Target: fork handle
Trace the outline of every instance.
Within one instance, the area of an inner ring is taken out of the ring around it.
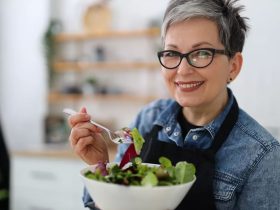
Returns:
[[[100,128],[109,132],[110,132],[109,129],[103,126],[92,120],[90,120],[90,123]]]
[[[71,116],[72,115],[78,114],[79,113],[69,108],[65,108],[64,110],[63,108],[63,112],[66,114]],[[110,132],[109,129],[103,126],[92,120],[90,120],[90,124],[91,123],[96,126],[108,132]]]

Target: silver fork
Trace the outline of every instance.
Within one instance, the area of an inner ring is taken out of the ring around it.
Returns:
[[[92,120],[89,121],[89,122],[98,127],[102,129],[102,133],[101,133],[103,137],[108,139],[113,142],[117,144],[128,144],[132,143],[132,139],[126,138],[123,137],[113,132],[107,128],[102,125],[101,125],[96,122]],[[74,110],[69,108],[66,108],[62,110],[64,113],[70,116],[77,114],[79,113],[75,111]],[[124,131],[117,131],[119,133]]]

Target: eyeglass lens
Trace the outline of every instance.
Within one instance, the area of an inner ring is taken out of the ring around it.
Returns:
[[[183,58],[186,57],[189,64],[194,67],[201,68],[205,67],[211,63],[213,59],[214,52],[208,49],[199,49],[186,54],[182,54],[179,52],[171,50],[163,51],[159,53],[159,57],[161,65],[165,66],[164,67],[169,69],[176,68],[179,66]]]

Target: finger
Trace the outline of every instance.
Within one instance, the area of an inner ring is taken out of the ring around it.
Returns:
[[[73,148],[75,150],[76,154],[81,155],[83,155],[83,153],[85,150],[86,149],[91,145],[93,146],[94,142],[94,140],[92,136],[88,136],[86,137],[80,138],[78,142],[76,142],[78,143],[74,145]]]
[[[68,123],[71,128],[75,126],[77,124],[83,122],[87,122],[91,119],[90,115],[89,115],[86,113],[78,113],[74,115],[73,115],[68,118]]]
[[[102,129],[91,123],[87,121],[88,122],[81,122],[76,124],[73,128],[80,129],[87,129],[91,131],[93,133],[101,133],[102,131]]]
[[[79,128],[74,128],[72,129],[71,130],[71,131],[69,139],[72,146],[75,146],[81,138],[87,137],[88,136],[92,137],[92,133],[89,129]]]
[[[80,114],[81,113],[87,114],[87,110],[86,107],[82,107],[80,110]],[[102,128],[98,128],[100,127],[95,126],[98,130],[100,133],[102,130]],[[90,117],[90,119],[91,119],[91,118]]]
[[[75,145],[79,139],[80,138],[87,136],[95,136],[95,134],[99,134],[101,133],[100,129],[99,129],[94,125],[90,123],[86,122],[87,123],[79,123],[74,126],[71,130],[69,138],[70,142]]]

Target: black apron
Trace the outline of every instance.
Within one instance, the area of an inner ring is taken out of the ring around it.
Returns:
[[[213,194],[213,181],[215,165],[215,155],[216,153],[227,138],[229,134],[237,120],[239,111],[238,104],[234,98],[234,102],[229,112],[217,133],[210,148],[204,150],[191,148],[183,148],[171,143],[168,143],[157,140],[157,135],[160,129],[158,126],[153,127],[152,131],[144,138],[146,141],[142,149],[140,156],[144,162],[151,163],[158,163],[159,157],[164,156],[168,158],[175,164],[180,161],[186,161],[194,164],[196,168],[196,177],[197,179],[193,186],[180,204],[175,210],[212,210],[216,209]]]

